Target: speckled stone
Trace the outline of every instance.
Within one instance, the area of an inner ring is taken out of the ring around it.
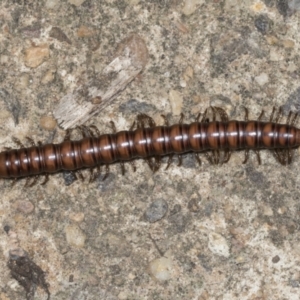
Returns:
[[[255,81],[261,86],[262,86],[269,82],[269,78],[268,74],[264,73],[261,73],[261,74],[255,77]]]
[[[42,64],[45,60],[49,58],[50,53],[48,45],[38,45],[40,46],[35,46],[25,49],[25,54],[24,61],[26,66],[31,68],[35,68]]]
[[[197,6],[201,4],[204,1],[200,0],[185,0],[183,3],[182,13],[187,16],[188,16],[194,13],[197,8]]]
[[[56,68],[52,68],[48,70],[47,70],[41,80],[42,85],[43,84],[47,84],[52,82],[55,78]]]
[[[144,214],[145,218],[148,222],[153,223],[162,219],[166,214],[168,210],[168,205],[166,201],[161,199],[159,199],[155,201],[151,203],[151,204],[147,209]]]
[[[79,27],[77,31],[77,36],[80,37],[90,37],[94,35],[94,30],[93,30],[90,28],[86,26],[83,25]]]
[[[86,236],[82,230],[76,225],[75,224],[71,224],[71,225],[66,226],[65,231],[67,243],[71,246],[74,246],[80,248],[84,247],[86,238]]]
[[[230,253],[229,250],[229,246],[225,238],[221,235],[217,233],[213,232],[209,234],[209,239],[208,248],[215,254],[220,256],[229,257]]]
[[[171,258],[161,257],[156,259],[155,259],[149,263],[149,270],[152,276],[156,279],[160,281],[164,281],[169,280],[172,276],[172,270],[173,264]]]
[[[176,90],[170,90],[169,94],[169,98],[173,115],[178,115],[182,112],[183,98],[180,92]]]
[[[57,123],[55,119],[51,116],[43,116],[40,120],[40,124],[43,129],[48,130],[53,130],[57,125]]]
[[[79,6],[83,4],[85,1],[86,0],[68,0],[69,3],[75,5],[75,6]]]
[[[24,214],[29,214],[33,212],[34,210],[34,206],[30,201],[26,200],[17,200],[14,204],[17,210],[23,213]]]

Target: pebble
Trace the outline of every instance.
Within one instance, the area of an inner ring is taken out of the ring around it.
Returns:
[[[182,111],[183,99],[182,95],[177,91],[175,90],[170,90],[169,95],[169,99],[171,106],[173,116],[174,115],[179,115],[181,112]]]
[[[281,43],[282,44],[284,48],[289,49],[293,49],[295,46],[295,42],[293,40],[287,39],[286,40],[282,40]]]
[[[183,79],[187,82],[191,79],[193,78],[194,72],[193,68],[190,66],[188,66],[185,70],[183,74]]]
[[[156,279],[160,281],[165,281],[170,279],[172,275],[172,271],[173,267],[172,260],[169,258],[164,257],[160,257],[160,258],[152,260],[149,264],[149,270],[152,276]]]
[[[43,129],[51,131],[52,130],[57,126],[57,123],[55,119],[51,116],[42,116],[40,120],[40,125]]]
[[[261,73],[261,74],[255,77],[255,81],[261,86],[262,86],[269,82],[269,76],[265,73]]]
[[[47,0],[45,4],[46,8],[53,9],[59,5],[60,1],[61,0]]]
[[[25,54],[24,61],[26,66],[31,68],[35,68],[42,64],[47,58],[49,58],[50,53],[49,49],[47,45],[41,45],[39,46],[34,46],[30,47],[25,50]]]
[[[68,42],[66,43],[71,44],[71,42],[65,33],[58,27],[52,27],[51,31],[49,32],[49,36],[61,42]]]
[[[115,57],[124,56],[128,56],[128,54],[131,58],[132,65],[138,68],[143,68],[147,64],[149,55],[147,46],[143,38],[136,34],[132,34],[122,40],[118,45],[117,49],[115,53]]]
[[[76,176],[75,172],[69,171],[63,171],[62,173],[64,181],[64,184],[67,186],[69,186],[77,180],[77,176]]]
[[[81,222],[84,220],[84,213],[80,212],[77,213],[71,212],[69,216],[70,220],[72,220],[72,221],[80,223]]]
[[[182,10],[182,13],[187,16],[188,16],[192,14],[196,11],[198,5],[202,4],[204,2],[201,0],[185,0],[184,3]]]
[[[168,205],[166,201],[161,199],[160,199],[151,203],[149,207],[146,210],[144,215],[146,220],[151,223],[153,223],[163,218],[166,214],[168,210]]]
[[[124,1],[128,3],[128,4],[133,6],[138,4],[140,1],[141,0],[126,0]]]
[[[221,235],[213,232],[209,234],[209,238],[208,247],[213,253],[220,256],[229,257],[230,253],[228,244],[225,238]]]
[[[129,299],[128,298],[128,293],[125,291],[121,291],[118,295],[118,299],[123,300]]]
[[[86,0],[68,0],[69,3],[75,5],[75,6],[79,6]]]
[[[288,1],[288,6],[290,10],[300,10],[300,0],[292,0]]]
[[[29,214],[34,211],[34,206],[30,201],[26,200],[18,200],[15,202],[15,206],[17,210],[25,214]]]
[[[254,24],[255,22],[255,28],[256,26],[257,30],[263,34],[265,34],[269,32],[270,31],[271,23],[272,23],[270,19],[269,19],[267,15],[261,14],[256,18]]]
[[[82,25],[84,26],[81,26],[77,31],[77,36],[80,37],[91,37],[94,33],[94,31],[86,26]]]
[[[47,84],[53,81],[55,78],[56,69],[54,68],[47,70],[43,77],[42,76],[41,83],[43,84]]]
[[[81,248],[84,246],[86,238],[86,236],[80,228],[76,225],[73,224],[71,225],[66,226],[65,231],[67,243],[72,246],[79,247],[77,248]]]

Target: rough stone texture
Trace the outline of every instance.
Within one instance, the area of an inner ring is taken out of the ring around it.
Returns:
[[[221,166],[211,166],[202,156],[202,166],[198,167],[193,157],[185,157],[182,167],[177,167],[175,158],[171,167],[165,172],[166,160],[154,175],[144,161],[136,161],[137,171],[126,165],[126,175],[122,176],[118,165],[112,166],[106,182],[99,180],[92,184],[78,180],[66,187],[62,174],[52,175],[47,185],[23,189],[24,182],[18,182],[12,189],[9,182],[1,180],[0,216],[2,228],[8,226],[17,233],[20,246],[28,253],[28,257],[45,272],[53,299],[283,299],[299,299],[300,287],[300,234],[299,230],[300,208],[300,161],[298,151],[292,166],[281,167],[270,153],[262,151],[262,165],[258,166],[255,155],[251,154],[249,162],[243,166],[243,152],[233,154],[228,164]],[[14,1],[2,0],[0,6],[0,145],[10,147],[12,135],[25,142],[26,135],[46,143],[62,141],[64,134],[58,127],[50,131],[40,127],[40,118],[50,114],[63,96],[91,79],[99,82],[97,75],[112,60],[118,43],[134,32],[143,37],[149,50],[149,60],[143,73],[134,80],[112,105],[90,120],[90,124],[96,124],[102,132],[111,132],[108,121],[113,120],[119,130],[130,128],[137,112],[147,113],[162,124],[161,114],[169,116],[171,121],[178,122],[179,116],[172,118],[172,108],[169,97],[171,91],[177,91],[183,100],[181,110],[187,120],[192,120],[200,111],[212,104],[224,107],[232,118],[244,118],[243,106],[248,107],[253,118],[257,118],[263,108],[269,114],[273,106],[299,110],[300,43],[299,12],[286,1],[217,1],[96,1]],[[9,246],[8,236],[3,229],[0,233],[0,299],[24,299],[24,290],[10,277],[7,266]],[[147,222],[143,217],[146,209],[155,199],[164,199],[170,207],[165,217],[154,223]],[[172,272],[162,284],[149,270],[152,261],[164,261],[165,254],[172,263]],[[76,227],[85,239],[79,248],[67,242],[65,229],[75,225],[71,215],[84,215],[76,220]],[[47,55],[30,68],[26,62],[29,49],[47,49]],[[34,209],[30,214],[15,208],[16,199],[31,203]],[[46,292],[38,288],[34,299],[46,299]],[[186,13],[186,4],[195,5]],[[59,28],[59,34],[53,35],[53,28]],[[269,80],[260,81],[261,73]],[[49,70],[54,70],[48,77],[44,79]],[[88,171],[83,171],[84,176],[88,179]]]

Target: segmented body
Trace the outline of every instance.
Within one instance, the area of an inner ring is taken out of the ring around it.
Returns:
[[[273,121],[267,122],[259,121],[243,121],[229,120],[225,112],[219,108],[215,108],[220,115],[220,121],[214,120],[210,122],[205,119],[188,124],[180,123],[172,125],[156,126],[151,118],[144,116],[140,118],[137,128],[133,130],[123,131],[111,134],[95,135],[89,129],[87,136],[80,140],[72,141],[68,139],[59,144],[33,145],[27,148],[15,149],[8,150],[0,153],[0,178],[15,178],[43,174],[53,173],[63,170],[76,170],[84,168],[92,168],[96,166],[128,161],[138,158],[159,158],[166,155],[179,154],[190,152],[198,153],[211,151],[215,154],[224,149],[228,160],[230,151],[242,149],[248,150],[273,149],[278,160],[283,164],[290,163],[291,159],[290,149],[300,146],[300,131],[292,124],[281,124]],[[216,159],[212,157],[211,162],[219,162],[219,157]],[[151,169],[156,169],[155,165],[150,165]],[[294,123],[296,118],[292,119],[289,123]]]

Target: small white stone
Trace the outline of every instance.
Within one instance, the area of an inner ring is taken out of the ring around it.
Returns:
[[[121,291],[118,295],[118,299],[123,300],[129,299],[128,298],[128,293],[124,291]]]
[[[69,245],[81,248],[82,247],[84,246],[85,241],[86,237],[82,230],[76,225],[70,225],[66,226],[65,230],[67,242]]]
[[[68,0],[69,3],[75,5],[75,6],[79,6],[86,0]]]
[[[261,73],[261,74],[255,77],[255,81],[261,86],[262,86],[269,82],[269,76],[265,73]]]
[[[220,256],[229,257],[230,253],[228,244],[225,238],[221,235],[217,233],[214,232],[209,234],[209,240],[208,247],[213,253],[218,255]]]
[[[183,103],[183,99],[181,95],[178,91],[174,90],[170,90],[169,94],[169,98],[173,115],[179,115],[181,112]]]
[[[163,257],[159,257],[161,258],[155,259],[149,263],[149,268],[150,272],[153,276],[155,278],[160,281],[164,281],[170,279],[172,275],[172,260],[169,258]]]
[[[57,5],[58,7],[59,1],[59,0],[47,0],[45,4],[46,8],[50,9],[54,9]]]
[[[204,0],[185,0],[184,3],[184,5],[182,9],[182,13],[187,16],[192,14],[193,13],[194,13],[197,8],[198,5],[204,2],[202,1]]]
[[[284,59],[285,58],[281,55],[283,54],[278,53],[275,49],[271,49],[270,52],[270,61],[280,61]]]

